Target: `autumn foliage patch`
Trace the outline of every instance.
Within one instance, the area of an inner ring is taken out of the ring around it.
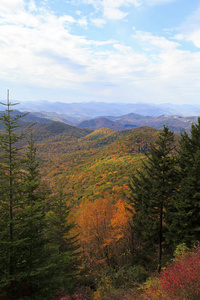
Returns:
[[[161,284],[162,288],[171,298],[182,299],[200,299],[200,246],[192,252],[186,254],[182,257],[177,257],[174,264],[169,266],[166,270],[163,271],[161,278]]]
[[[59,293],[57,297],[52,300],[90,300],[91,298],[91,292],[89,287],[87,288],[88,287],[84,288],[81,288],[77,287],[73,295],[70,296],[65,294],[62,292]]]
[[[145,292],[138,299],[166,300],[170,300],[174,299],[179,300],[195,300],[200,299],[200,245],[192,251],[184,254],[175,258],[174,263],[170,265],[164,270],[161,273],[159,277],[155,277],[147,286]]]

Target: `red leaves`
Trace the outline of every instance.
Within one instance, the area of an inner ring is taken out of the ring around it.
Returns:
[[[52,300],[71,300],[69,299],[74,300],[87,300],[91,299],[91,295],[90,297],[91,291],[89,287],[83,288],[81,288],[77,287],[74,293],[71,297],[68,295],[61,296],[63,292],[59,293],[58,297],[57,297]]]
[[[150,280],[152,284],[146,285],[146,291],[137,299],[168,300],[172,299],[177,300],[189,299],[193,300],[200,299],[200,246],[194,249],[194,250],[176,258],[173,264],[169,265],[166,269],[161,272],[160,276]]]
[[[162,272],[160,280],[162,288],[172,299],[174,298],[178,299],[187,296],[191,297],[187,299],[194,299],[198,296],[200,297],[200,246],[192,252],[186,254],[182,257],[178,257],[173,264],[167,267],[167,269]],[[195,298],[192,298],[193,295]]]

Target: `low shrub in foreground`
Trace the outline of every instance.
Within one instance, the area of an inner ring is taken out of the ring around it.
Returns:
[[[160,276],[152,278],[148,281],[146,285],[146,290],[136,299],[140,299],[165,300],[196,300],[200,299],[200,245],[192,251],[181,255],[176,257],[173,264],[167,266],[167,268],[161,272]]]
[[[77,287],[76,290],[73,295],[70,296],[63,293],[64,292],[59,293],[57,297],[52,300],[90,300],[91,298],[91,292],[90,288],[81,288]]]

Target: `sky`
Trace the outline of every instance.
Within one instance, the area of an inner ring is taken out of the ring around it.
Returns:
[[[0,0],[0,100],[6,99],[8,88],[10,92],[10,99],[21,101],[38,101],[42,100],[66,102],[87,102],[91,101],[132,103],[143,102],[159,104],[163,103],[184,104],[200,104],[200,0],[41,0]]]

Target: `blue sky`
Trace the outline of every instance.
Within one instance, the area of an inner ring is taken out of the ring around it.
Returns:
[[[138,102],[188,104],[200,104],[200,0],[41,0],[0,0],[0,100],[6,99],[7,88],[9,89],[11,98],[22,102],[27,101],[42,100],[72,102],[100,101],[105,102],[121,102],[134,103]]]

